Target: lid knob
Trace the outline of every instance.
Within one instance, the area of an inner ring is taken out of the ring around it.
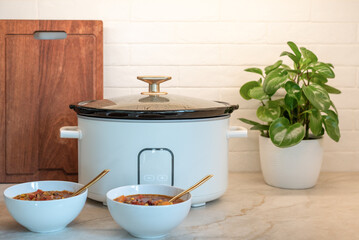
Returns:
[[[143,92],[140,94],[147,95],[164,95],[168,93],[166,92],[160,92],[160,83],[164,82],[171,79],[171,77],[169,76],[138,76],[137,79],[141,80],[149,84],[149,88],[148,92]]]

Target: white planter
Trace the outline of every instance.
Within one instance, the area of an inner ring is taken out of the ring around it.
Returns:
[[[320,172],[322,162],[323,152],[322,144],[323,139],[304,140],[295,146],[287,148],[279,148],[274,145],[269,138],[259,136],[260,155],[260,159],[262,171],[264,179],[267,184],[275,187],[291,189],[304,189],[313,187],[316,183]]]

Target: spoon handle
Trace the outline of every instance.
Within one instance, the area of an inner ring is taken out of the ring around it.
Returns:
[[[108,169],[106,169],[102,172],[87,184],[85,185],[77,191],[76,192],[72,194],[72,196],[76,196],[80,194],[82,192],[87,188],[88,188],[98,181],[99,180],[111,170]]]
[[[186,190],[180,193],[169,200],[170,203],[173,202],[179,198],[183,196],[189,192],[195,189],[214,176],[212,175],[208,175],[202,179],[198,182]]]

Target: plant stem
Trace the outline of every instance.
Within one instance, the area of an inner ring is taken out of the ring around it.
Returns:
[[[305,138],[303,139],[308,139],[309,135],[309,122],[307,119],[305,127]]]
[[[310,107],[310,103],[308,99],[306,99],[305,105],[305,109],[304,109],[306,113],[304,114],[305,116],[305,122],[304,120],[305,128],[305,139],[308,139],[309,135],[309,113],[306,111],[309,111]]]

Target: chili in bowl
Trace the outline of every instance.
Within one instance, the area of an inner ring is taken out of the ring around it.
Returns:
[[[29,230],[35,232],[52,232],[62,230],[79,215],[85,204],[87,197],[87,190],[76,196],[72,196],[71,194],[81,188],[83,185],[78,183],[65,181],[37,181],[17,184],[8,188],[4,191],[4,197],[6,206],[9,212],[17,222]],[[45,216],[52,216],[50,217],[43,217]]]
[[[67,198],[72,196],[73,192],[67,191],[68,190],[58,191],[44,191],[40,189],[37,190],[37,191],[29,193],[25,193],[17,195],[18,196],[13,197],[13,199],[21,200],[36,201],[40,201],[55,200]]]
[[[184,190],[173,186],[144,184],[145,185],[135,185],[118,187],[107,192],[107,205],[111,215],[115,222],[133,236],[143,238],[151,238],[162,237],[168,234],[175,228],[185,219],[189,212],[191,207],[191,194],[188,193],[172,204],[167,201]]]
[[[183,202],[185,200],[179,199],[178,199],[172,203],[168,201],[173,197],[169,196],[156,194],[136,194],[134,195],[130,195],[126,196],[122,195],[114,199],[114,201],[120,202],[128,204],[138,205],[147,206],[155,206],[170,205]]]

